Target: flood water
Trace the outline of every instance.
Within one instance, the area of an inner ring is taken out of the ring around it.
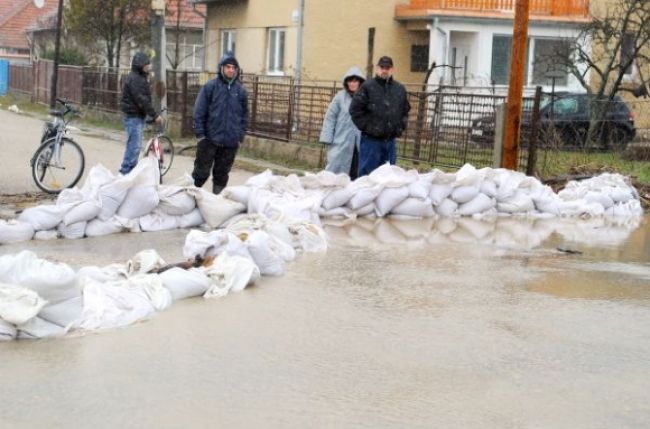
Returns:
[[[122,329],[57,340],[23,341],[1,344],[0,428],[66,427],[121,428],[231,427],[500,428],[642,428],[650,421],[650,218],[636,223],[568,220],[529,221],[506,219],[487,223],[474,220],[330,222],[325,228],[331,240],[327,254],[302,254],[280,278],[263,278],[256,286],[218,300],[192,299],[179,302],[152,320]],[[0,247],[0,253],[13,253],[28,247],[44,257],[67,262],[74,266],[122,262],[142,248],[156,247],[167,261],[179,260],[186,230],[162,233],[122,235],[76,241],[37,242]]]

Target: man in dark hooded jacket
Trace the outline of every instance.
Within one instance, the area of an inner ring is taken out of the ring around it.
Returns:
[[[147,115],[153,118],[158,125],[163,124],[163,119],[153,108],[149,86],[147,79],[150,69],[150,60],[148,56],[141,52],[137,52],[132,60],[131,71],[127,77],[122,88],[121,109],[124,115],[123,121],[127,136],[126,146],[124,155],[120,170],[120,173],[124,175],[130,172],[137,164],[141,147],[144,125],[144,121]]]
[[[411,107],[407,98],[407,93],[403,85],[393,79],[393,60],[387,56],[383,56],[378,60],[375,77],[366,81],[355,94],[350,105],[349,111],[353,122],[361,132],[359,159],[359,176],[368,175],[375,169],[385,163],[396,164],[396,138],[400,137],[406,128],[408,116]]]
[[[239,64],[232,52],[227,52],[220,61],[217,77],[207,82],[201,90],[196,100],[193,115],[193,128],[197,141],[197,151],[192,174],[195,186],[202,187],[209,177],[212,169],[213,193],[218,194],[226,187],[239,145],[244,139],[248,123],[248,108],[247,93],[239,80]]]

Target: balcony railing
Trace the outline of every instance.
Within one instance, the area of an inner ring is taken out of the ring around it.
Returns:
[[[492,16],[502,14],[512,14],[515,8],[516,0],[411,0],[410,4],[398,6],[396,10],[397,16],[415,16],[432,11],[452,13],[456,14],[463,13],[469,16]],[[586,18],[589,14],[589,6],[590,0],[530,0],[530,17],[545,17],[553,19],[572,18]]]

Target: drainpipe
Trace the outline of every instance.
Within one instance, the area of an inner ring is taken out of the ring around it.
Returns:
[[[203,69],[206,70],[206,57],[207,41],[206,39],[207,35],[208,19],[207,15],[201,12],[196,9],[196,2],[192,2],[192,9],[194,13],[203,18],[203,31],[202,35],[203,49],[202,55]]]

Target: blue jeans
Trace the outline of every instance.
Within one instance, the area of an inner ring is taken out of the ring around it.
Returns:
[[[144,118],[131,116],[123,117],[123,122],[127,136],[126,146],[124,155],[120,170],[119,170],[121,174],[127,174],[137,165],[139,156],[141,149],[141,144],[143,136],[144,124],[145,123]]]
[[[377,168],[387,162],[393,165],[396,163],[396,142],[394,138],[386,140],[372,137],[365,134],[362,134],[360,142],[359,163],[359,177],[364,176],[369,174]]]

